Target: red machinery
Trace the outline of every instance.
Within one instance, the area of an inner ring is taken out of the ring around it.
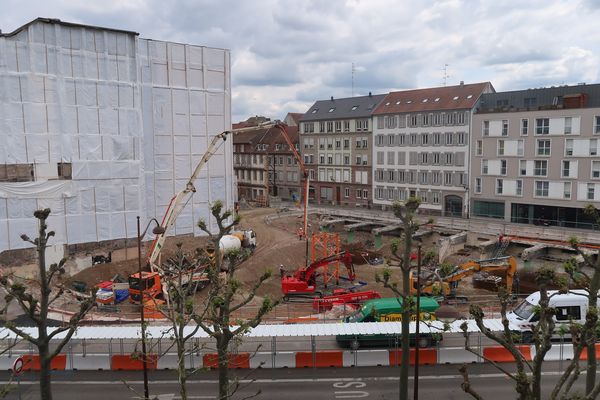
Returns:
[[[359,304],[367,300],[381,298],[381,295],[375,291],[351,292],[345,289],[335,289],[332,295],[313,299],[313,309],[319,312],[332,309],[334,305],[343,304],[354,306],[358,308]]]
[[[298,269],[293,275],[283,276],[281,284],[283,293],[286,297],[291,294],[305,294],[318,293],[316,290],[316,271],[321,268],[326,268],[329,264],[340,261],[344,264],[348,272],[348,278],[351,282],[355,280],[354,266],[352,262],[352,256],[350,252],[347,251],[315,261],[307,267]],[[325,285],[328,282],[327,277],[325,277]]]

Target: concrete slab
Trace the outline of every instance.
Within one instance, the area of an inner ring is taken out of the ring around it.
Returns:
[[[389,350],[359,350],[357,351],[343,351],[343,367],[362,366],[389,366]]]
[[[107,354],[92,354],[84,356],[82,355],[73,355],[72,358],[68,358],[67,363],[67,369],[80,370],[111,370],[111,365],[110,356]]]
[[[476,363],[480,361],[479,357],[463,348],[446,348],[442,347],[438,349],[438,364],[449,364],[472,363]]]

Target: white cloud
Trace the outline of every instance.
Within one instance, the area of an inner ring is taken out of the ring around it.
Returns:
[[[559,0],[531,0],[526,2],[474,0],[418,1],[400,0],[259,0],[247,1],[225,0],[107,0],[100,2],[77,0],[32,0],[25,8],[19,0],[4,0],[0,28],[7,32],[39,16],[59,18],[63,20],[137,31],[142,37],[176,41],[232,49],[232,65],[233,121],[257,114],[281,119],[287,111],[304,112],[316,99],[350,96],[352,91],[351,63],[355,63],[354,94],[381,93],[396,89],[437,86],[443,82],[443,64],[449,64],[449,83],[491,81],[498,90],[598,81],[600,36],[596,23],[600,9],[598,0],[563,1]]]

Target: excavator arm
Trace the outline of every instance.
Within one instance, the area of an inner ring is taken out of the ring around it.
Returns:
[[[352,256],[350,252],[345,251],[345,252],[333,255],[316,261],[309,265],[306,269],[302,269],[297,271],[304,276],[298,276],[298,278],[309,282],[313,275],[315,274],[316,270],[329,264],[337,261],[341,261],[347,269],[348,273],[348,278],[352,281],[356,279],[354,267],[352,260]]]
[[[457,282],[468,276],[470,276],[478,272],[506,271],[506,284],[507,292],[511,294],[513,282],[517,269],[517,263],[515,258],[511,256],[505,256],[491,259],[487,259],[475,261],[470,261],[457,267],[450,273],[444,277],[440,277],[435,272],[436,278],[428,279],[421,284],[422,290],[432,287],[437,283],[444,285],[454,282]],[[411,290],[416,291],[416,280],[413,274],[410,275],[411,283]]]

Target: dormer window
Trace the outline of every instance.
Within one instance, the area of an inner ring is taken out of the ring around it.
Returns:
[[[424,103],[425,103],[429,100],[426,98],[421,101]]]
[[[474,95],[469,95],[468,94],[467,99],[471,99],[473,96]]]
[[[396,105],[399,105],[401,102],[399,99],[396,103]]]
[[[389,106],[390,104],[390,102],[388,102],[384,105]]]
[[[328,112],[331,113],[336,110],[335,109],[333,106],[332,108],[330,108]]]
[[[407,103],[407,104],[411,104],[412,102],[412,100],[408,100]]]
[[[459,96],[455,96],[454,95],[453,100],[457,101],[455,100],[458,100]]]
[[[439,102],[440,98],[438,97],[436,98],[435,99],[434,101],[436,102]]]
[[[313,114],[317,113],[318,112],[318,108],[314,109],[310,112]]]
[[[352,107],[351,110],[354,111],[359,107],[356,105]]]

